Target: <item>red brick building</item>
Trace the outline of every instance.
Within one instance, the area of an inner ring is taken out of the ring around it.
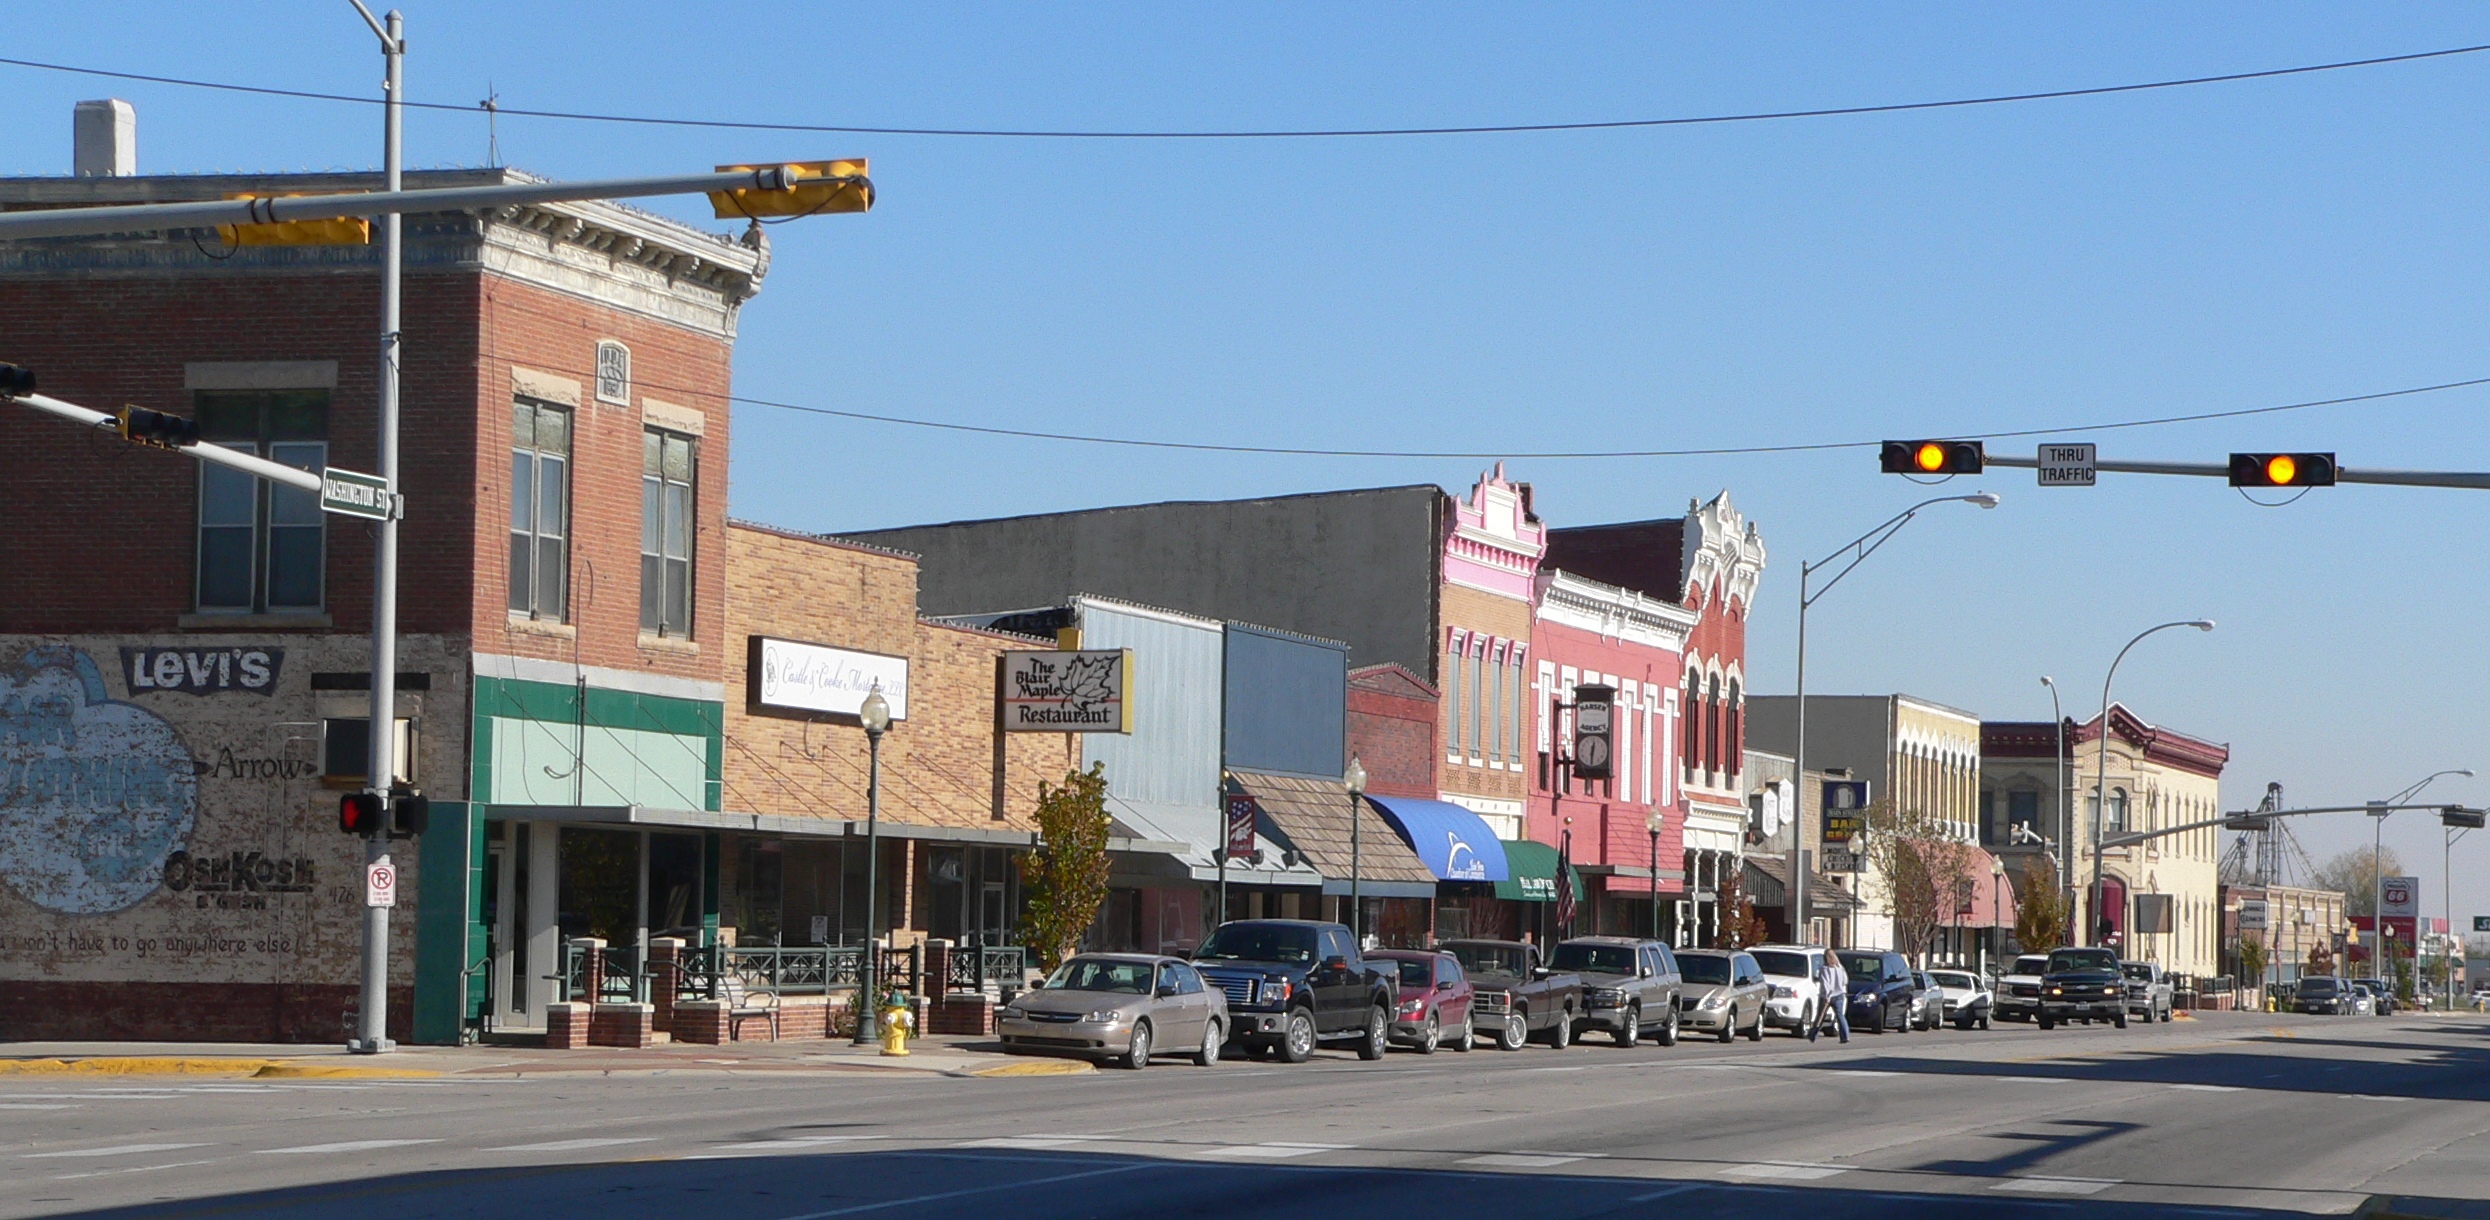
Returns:
[[[1435,776],[1438,763],[1438,693],[1434,687],[1400,665],[1388,663],[1350,670],[1347,697],[1348,746],[1352,755],[1361,759],[1369,774],[1367,791],[1380,795],[1432,799],[1436,795]]]

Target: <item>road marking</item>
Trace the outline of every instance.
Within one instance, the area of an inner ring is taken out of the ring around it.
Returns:
[[[569,1139],[505,1147],[486,1151],[511,1152],[553,1152],[577,1150],[651,1142],[657,1137],[622,1137],[594,1138]]]
[[[1590,1070],[1588,1064],[1578,1066],[1554,1066],[1517,1069],[1523,1072],[1577,1072]]]
[[[1631,1197],[1626,1201],[1630,1203],[1647,1202],[1691,1192],[1703,1188],[1703,1183],[1685,1183],[1659,1190]]]
[[[881,1137],[856,1135],[852,1136],[821,1136],[752,1141],[714,1146],[713,1151],[772,1151],[809,1149],[837,1143],[873,1140]]]
[[[2090,1195],[2122,1183],[2117,1180],[2085,1179],[2052,1177],[2023,1177],[2007,1179],[1993,1186],[1992,1190],[2050,1194]]]
[[[89,1149],[28,1154],[27,1159],[82,1158],[169,1151],[205,1146],[199,1142],[182,1143],[158,1143],[121,1145]]]
[[[1019,1136],[990,1138],[954,1145],[959,1148],[982,1148],[1030,1150],[1054,1148],[1091,1142],[1094,1137],[1078,1136]]]
[[[1888,1077],[1899,1076],[1905,1074],[1897,1071],[1885,1070],[1850,1069],[1846,1070],[1836,1070],[1833,1074],[1846,1076],[1861,1077]]]
[[[1818,1180],[1847,1172],[1847,1167],[1799,1163],[1757,1163],[1726,1168],[1720,1171],[1724,1176],[1755,1179],[1792,1180]]]
[[[1460,1159],[1454,1163],[1467,1166],[1503,1168],[1544,1168],[1573,1163],[1585,1159],[1581,1156],[1536,1154],[1497,1153],[1487,1154]]]
[[[1121,1165],[1043,1178],[971,1187],[951,1191],[778,1217],[774,1220],[827,1220],[836,1217],[895,1208],[909,1207],[977,1194],[1019,1189],[1068,1181],[1129,1173],[1161,1166],[1157,1163]]]
[[[105,1176],[113,1176],[208,1164],[222,1158],[210,1158],[201,1160],[154,1165],[119,1168],[55,1176],[50,1180],[59,1181],[77,1180]]]
[[[2033,1076],[2004,1076],[1991,1078],[1997,1082],[2039,1084],[2054,1084],[2061,1083],[2064,1078],[2057,1078]]]
[[[276,1149],[256,1150],[261,1155],[313,1154],[354,1152],[442,1142],[434,1138],[409,1138],[405,1139],[378,1139],[336,1142]]]
[[[2174,1084],[2169,1087],[2175,1090],[2211,1092],[2231,1092],[2240,1091],[2239,1087],[2199,1084]]]
[[[1246,1159],[1285,1159],[1299,1157],[1319,1152],[1353,1150],[1355,1145],[1316,1144],[1281,1142],[1270,1142],[1260,1144],[1231,1146],[1208,1149],[1199,1155]]]
[[[75,1104],[66,1103],[54,1104],[0,1103],[0,1110],[15,1111],[27,1111],[54,1110],[70,1108],[76,1108]]]

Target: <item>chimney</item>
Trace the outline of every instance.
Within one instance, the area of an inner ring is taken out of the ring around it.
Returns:
[[[130,103],[119,99],[103,99],[77,102],[74,114],[74,171],[76,176],[135,176],[137,172],[135,145],[135,112]]]

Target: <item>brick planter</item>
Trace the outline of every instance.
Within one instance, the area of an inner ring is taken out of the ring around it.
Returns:
[[[647,1049],[654,1045],[653,1015],[655,1006],[644,1003],[598,1003],[593,1006],[588,1025],[587,1042],[591,1046]]]
[[[577,1049],[588,1045],[590,1020],[589,1005],[560,1001],[547,1006],[547,1021],[545,1045],[547,1049]]]

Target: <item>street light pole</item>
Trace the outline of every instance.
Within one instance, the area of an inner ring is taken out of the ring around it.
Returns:
[[[2058,869],[2062,911],[2073,909],[2073,843],[2074,819],[2071,797],[2066,778],[2066,758],[2065,723],[2058,689],[2050,676],[2043,675],[2041,683],[2049,689],[2052,701],[2055,748],[2056,786],[2052,797],[2059,833],[2057,840]]]
[[[879,744],[891,721],[890,708],[877,683],[868,693],[859,708],[859,720],[867,736],[869,751],[867,798],[868,814],[867,857],[865,875],[865,934],[858,987],[854,1045],[870,1045],[874,1040],[876,993],[879,985],[876,920],[878,845]]]
[[[2387,972],[2387,930],[2382,908],[2382,824],[2393,809],[2412,799],[2438,778],[2450,775],[2472,778],[2475,774],[2471,768],[2455,768],[2436,771],[2423,777],[2383,803],[2383,807],[2373,806],[2372,916],[2373,932],[2377,946],[2377,961],[2373,964],[2381,969],[2380,980],[2391,988],[2392,980]],[[2416,934],[2414,938],[2414,960],[2416,995],[2418,990],[2418,919],[2416,914]],[[2451,841],[2445,850],[2451,854]]]
[[[2208,633],[2216,627],[2211,619],[2175,621],[2157,625],[2137,634],[2118,653],[2105,676],[2099,725],[2096,784],[2092,815],[2092,868],[2090,909],[2086,913],[2087,926],[2080,944],[2098,944],[2098,927],[2101,917],[2104,848],[2102,838],[2106,813],[2106,753],[2110,727],[2108,719],[2111,685],[2118,667],[2130,649],[2146,638],[2161,631],[2181,627],[2192,627]]]
[[[1349,797],[1352,862],[1351,891],[1351,925],[1354,937],[1361,951],[1364,947],[1360,850],[1361,803],[1368,777],[1359,757],[1354,754],[1344,773],[1343,781]]]
[[[1796,812],[1803,815],[1806,779],[1806,631],[1808,609],[1925,508],[1947,502],[1966,502],[1988,510],[1998,505],[1999,496],[1985,491],[1966,495],[1937,497],[1915,504],[1814,563],[1802,562],[1799,585],[1800,602],[1797,631],[1796,700],[1796,738],[1793,779],[1800,791]],[[1787,918],[1793,943],[1804,943],[1805,885],[1803,841],[1804,819],[1802,815],[1793,829],[1788,865],[1790,880],[1785,898]],[[1829,578],[1822,589],[1810,591],[1812,575],[1847,556],[1849,561]]]
[[[1657,848],[1664,822],[1662,814],[1656,808],[1647,814],[1646,822],[1650,845],[1649,868],[1649,893],[1651,908],[1651,940],[1660,940],[1660,922],[1658,900]],[[1796,822],[1792,823],[1793,834],[1797,831]],[[1793,943],[1797,943],[1797,938],[1792,936]]]

